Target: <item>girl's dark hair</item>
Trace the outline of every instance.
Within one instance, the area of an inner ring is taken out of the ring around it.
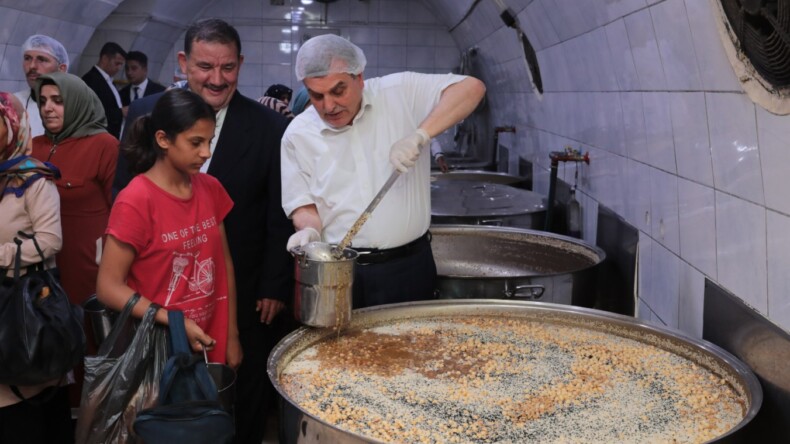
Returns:
[[[164,150],[156,143],[155,136],[157,131],[163,131],[169,140],[174,141],[178,135],[192,127],[199,119],[208,119],[212,121],[216,119],[214,111],[199,95],[184,89],[173,89],[164,93],[157,101],[150,115],[143,115],[134,121],[125,140],[121,145],[121,151],[128,161],[130,172],[135,175],[145,172],[153,166],[156,160],[164,156]]]

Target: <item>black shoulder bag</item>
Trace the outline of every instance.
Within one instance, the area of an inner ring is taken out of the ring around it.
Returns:
[[[41,259],[41,263],[27,267],[27,273],[21,277],[21,239],[14,237],[17,248],[15,259],[13,280],[6,279],[0,289],[0,384],[15,386],[26,386],[39,384],[58,379],[82,361],[85,351],[86,338],[83,328],[83,315],[82,308],[71,303],[59,282],[46,267],[43,253],[35,238],[35,234],[30,235],[20,231],[18,235],[32,240]]]

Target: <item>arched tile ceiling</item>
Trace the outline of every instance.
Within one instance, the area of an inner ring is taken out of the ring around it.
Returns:
[[[80,68],[77,72],[84,72],[94,63],[103,42],[112,40],[127,48],[142,50],[147,54],[152,62],[149,68],[154,72],[158,71],[163,60],[188,24],[215,0],[194,0],[184,1],[162,0],[123,0],[98,26],[90,42],[84,50]]]
[[[100,19],[93,34],[82,50],[82,59],[73,63],[79,63],[72,72],[85,72],[94,64],[101,46],[105,41],[115,41],[124,47],[144,51],[151,61],[150,72],[158,72],[172,47],[188,24],[201,15],[203,10],[223,0],[193,0],[185,1],[163,0],[124,0],[116,1],[114,6],[111,1],[82,0],[83,6],[75,9],[86,10],[106,5],[114,8],[104,8],[105,15],[94,17],[94,21]],[[460,24],[470,11],[480,0],[422,0],[425,5],[448,29]],[[68,2],[51,1],[49,3],[62,3],[60,9],[67,9]],[[297,0],[284,0],[286,4],[290,1],[299,4]],[[44,0],[39,0],[31,3],[44,3]],[[1,5],[10,0],[0,0]]]
[[[118,42],[127,47],[145,46],[147,50],[151,49],[147,45],[152,41],[172,43],[192,20],[200,15],[204,9],[221,0],[193,0],[185,1],[163,0],[118,0],[116,8],[103,16],[96,29],[118,33],[128,33],[127,38],[131,38],[131,41]],[[449,28],[459,23],[474,4],[481,0],[422,0],[426,7],[444,24]],[[112,4],[112,0],[82,0],[81,3],[90,4],[91,10],[97,4]],[[62,3],[62,9],[69,9],[69,2],[37,0],[30,3]],[[12,2],[9,0],[0,0],[0,5]],[[359,0],[363,1],[376,1],[374,0]]]

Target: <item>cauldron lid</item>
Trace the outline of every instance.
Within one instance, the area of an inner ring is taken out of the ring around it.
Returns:
[[[501,172],[497,172],[478,170],[455,170],[445,173],[436,171],[431,173],[431,182],[442,181],[450,181],[465,180],[516,186],[520,183],[523,183],[526,179],[522,177]]]
[[[451,181],[439,181],[431,183],[432,216],[506,216],[526,214],[545,211],[545,198],[540,194],[506,185],[468,180],[455,180]]]

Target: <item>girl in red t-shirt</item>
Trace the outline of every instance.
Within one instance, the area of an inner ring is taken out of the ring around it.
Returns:
[[[152,301],[166,308],[157,312],[157,322],[167,324],[167,308],[184,311],[187,336],[194,351],[209,350],[209,360],[216,362],[224,362],[235,368],[241,363],[242,352],[238,337],[234,273],[223,223],[233,204],[225,190],[215,178],[200,172],[200,168],[211,156],[210,143],[215,131],[215,115],[213,109],[194,93],[181,89],[174,89],[165,93],[157,102],[151,115],[141,117],[132,125],[127,142],[121,147],[136,177],[121,191],[113,205],[106,233],[107,239],[99,269],[97,284],[97,297],[109,307],[120,311],[134,291],[142,295],[133,312],[134,316],[141,317]]]

